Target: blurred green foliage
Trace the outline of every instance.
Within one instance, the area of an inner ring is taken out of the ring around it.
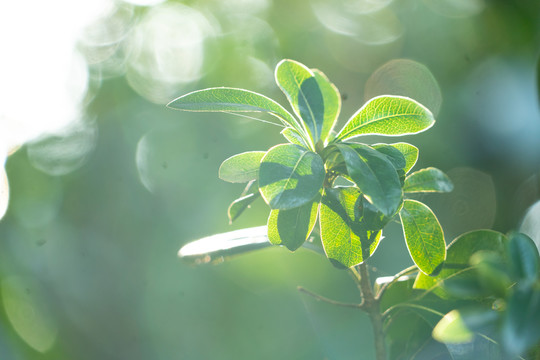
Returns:
[[[175,97],[195,89],[217,86],[248,88],[283,101],[273,83],[273,69],[280,58],[290,58],[323,70],[342,91],[342,113],[346,119],[370,97],[383,93],[413,96],[437,114],[435,128],[414,138],[422,152],[418,169],[430,164],[447,172],[456,186],[451,194],[421,197],[436,212],[449,240],[470,229],[491,228],[504,232],[518,227],[526,209],[540,197],[540,119],[538,102],[539,4],[535,0],[461,1],[372,1],[196,0],[163,2],[151,7],[118,2],[118,10],[98,24],[91,34],[113,34],[119,23],[124,27],[113,43],[82,41],[79,48],[89,65],[91,95],[84,112],[97,125],[97,135],[83,162],[71,172],[50,170],[57,156],[44,163],[29,144],[10,157],[6,164],[11,196],[8,212],[0,224],[0,278],[2,293],[0,332],[0,358],[12,360],[27,359],[343,359],[372,358],[372,339],[367,318],[351,309],[336,308],[297,293],[297,284],[346,302],[358,301],[353,281],[322,258],[303,249],[293,254],[277,247],[215,266],[192,268],[176,258],[177,249],[194,238],[265,223],[268,210],[257,202],[232,226],[228,225],[227,206],[242,189],[218,180],[218,165],[231,155],[248,150],[265,150],[282,139],[278,128],[222,114],[205,115],[173,112],[163,106]],[[390,275],[411,264],[398,225],[390,224],[372,264],[376,276]],[[28,81],[28,97],[37,96]],[[24,320],[13,323],[13,312]],[[539,222],[528,224],[537,232]],[[56,115],[48,112],[43,121]]]

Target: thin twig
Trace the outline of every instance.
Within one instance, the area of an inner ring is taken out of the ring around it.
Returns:
[[[405,269],[393,276],[393,278],[390,282],[383,284],[383,285],[379,291],[375,298],[379,300],[388,287],[397,281],[403,276],[419,271],[416,265],[414,265],[410,267]]]
[[[311,296],[320,301],[322,301],[333,305],[352,308],[362,309],[364,307],[360,304],[352,303],[345,303],[330,299],[315,293],[300,286],[299,287],[298,285],[297,290],[301,292]]]

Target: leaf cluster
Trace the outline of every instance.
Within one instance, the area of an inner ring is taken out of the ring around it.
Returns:
[[[317,226],[326,256],[336,265],[350,267],[363,263],[374,253],[380,243],[384,226],[394,219],[401,222],[409,252],[414,262],[422,272],[428,275],[436,274],[447,256],[443,232],[435,215],[425,204],[408,198],[409,194],[421,192],[446,192],[452,190],[452,184],[447,176],[438,169],[428,168],[410,173],[418,158],[419,151],[415,146],[403,142],[388,144],[367,144],[356,141],[364,135],[397,136],[414,134],[427,130],[436,121],[429,110],[412,99],[398,96],[381,96],[372,99],[354,113],[340,130],[335,130],[341,108],[341,97],[338,90],[321,71],[309,68],[295,61],[283,60],[276,66],[275,77],[277,84],[288,100],[292,113],[275,101],[261,94],[241,89],[218,87],[193,92],[173,100],[168,106],[177,110],[224,112],[239,114],[247,112],[265,113],[274,117],[283,128],[281,132],[286,141],[265,151],[250,151],[233,156],[225,160],[219,170],[219,177],[228,182],[247,183],[244,191],[229,207],[229,218],[232,223],[260,196],[271,208],[267,227],[267,237],[272,244],[284,246],[293,251],[303,245]]]

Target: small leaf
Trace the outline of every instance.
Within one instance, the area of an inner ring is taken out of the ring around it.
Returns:
[[[330,82],[328,78],[320,70],[312,69],[314,75],[322,95],[324,103],[324,115],[320,139],[326,144],[330,134],[332,131],[338,119],[341,107],[341,96],[336,86]]]
[[[421,132],[429,128],[434,124],[435,120],[431,112],[421,104],[409,98],[398,96],[380,96],[374,98],[369,101],[356,113],[350,119],[338,135],[338,139],[343,140],[362,135],[383,135],[392,136],[413,134]]]
[[[216,87],[192,92],[184,95],[170,102],[167,107],[178,110],[198,112],[227,112],[231,113],[244,112],[261,112],[268,113],[276,117],[286,126],[291,126],[300,131],[301,129],[295,118],[279,104],[273,100],[263,95],[250,91],[242,89],[222,87]]]
[[[449,177],[440,170],[432,167],[430,167],[415,172],[411,174],[406,178],[403,190],[408,193],[419,192],[449,192],[453,190],[453,185]]]
[[[324,106],[322,94],[312,71],[304,65],[292,60],[286,59],[277,64],[275,74],[276,82],[287,98],[297,116],[301,119],[305,130],[310,136],[313,148],[319,137],[322,129],[317,126],[318,123],[322,125],[324,114]]]
[[[351,267],[365,261],[376,249],[381,238],[381,230],[385,223],[384,215],[377,213],[373,206],[363,199],[361,191],[353,186],[344,188],[325,188],[321,202],[320,217],[321,238],[327,257],[342,264],[347,267]]]
[[[514,233],[509,233],[508,249],[513,271],[518,280],[519,281],[526,284],[531,284],[538,280],[539,274],[539,264],[540,262],[538,250],[533,240],[523,233]]]
[[[221,165],[219,169],[219,178],[225,181],[236,183],[243,183],[258,179],[258,175],[261,161],[266,152],[262,151],[249,151],[251,152],[246,152],[235,155],[225,160]]]
[[[303,147],[309,150],[309,146],[307,144],[305,140],[302,136],[296,129],[289,127],[288,127],[281,131],[281,133],[290,143],[298,145]]]
[[[320,198],[315,201],[296,208],[285,210],[272,210],[268,220],[268,237],[271,243],[275,245],[285,245],[289,250],[294,251],[300,247],[307,240],[313,229],[316,221]]]
[[[253,193],[250,193],[235,200],[231,203],[228,209],[228,215],[230,224],[238,218],[260,195],[258,191]]]
[[[336,144],[343,157],[347,168],[348,174],[369,201],[386,216],[391,216],[395,214],[401,204],[403,197],[402,190],[398,175],[394,167],[387,157],[369,146],[361,144]]]
[[[292,60],[283,60],[276,66],[276,81],[278,85],[287,97],[292,107],[297,115],[302,121],[306,130],[310,135],[313,147],[319,140],[326,141],[338,117],[341,105],[341,98],[337,89],[328,79],[323,73],[317,70],[311,70],[302,64]]]
[[[398,149],[393,146],[385,144],[376,144],[371,146],[376,150],[385,155],[392,164],[396,170],[402,170],[406,165],[406,161],[403,155]]]
[[[270,149],[262,159],[259,174],[259,188],[262,196],[266,203],[273,209],[278,209],[283,210],[298,207],[310,202],[318,195],[323,183],[325,176],[325,171],[323,161],[319,155],[294,144],[281,144]]]
[[[400,216],[403,227],[404,234],[408,250],[414,262],[423,273],[429,275],[439,270],[446,257],[446,251],[443,232],[441,227],[437,219],[429,207],[424,204],[414,200],[405,200],[402,208],[400,212]]]
[[[482,250],[489,250],[501,253],[504,251],[506,240],[505,236],[501,233],[489,230],[476,230],[461,235],[451,242],[448,247],[446,260],[441,271],[436,277],[431,277],[419,272],[414,287],[418,289],[429,289],[433,287],[438,283],[469,267],[469,261],[471,256],[476,252]],[[450,295],[441,288],[436,288],[433,292],[442,298],[446,298]]]
[[[406,164],[403,169],[405,173],[408,173],[416,163],[419,155],[419,149],[412,145],[407,143],[402,142],[400,143],[388,144],[401,152],[405,159]]]
[[[452,343],[456,344],[465,343],[472,341],[474,337],[474,333],[469,330],[465,324],[459,310],[453,310],[445,315],[435,327],[433,330],[433,338],[444,343]]]

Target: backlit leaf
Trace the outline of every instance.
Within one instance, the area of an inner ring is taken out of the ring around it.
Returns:
[[[351,267],[365,261],[376,249],[381,238],[381,230],[385,223],[385,219],[383,215],[377,212],[373,206],[364,200],[360,190],[354,187],[346,187],[342,188],[325,188],[321,202],[320,217],[321,238],[327,257],[347,267]]]
[[[375,144],[371,145],[374,149],[385,155],[392,164],[396,170],[401,170],[406,166],[406,162],[405,158],[401,152],[396,148],[390,145],[384,144]]]
[[[405,173],[408,173],[416,163],[419,155],[419,151],[417,147],[407,143],[402,142],[400,143],[388,144],[401,152],[405,159],[406,164],[403,169]]]
[[[219,178],[225,181],[236,183],[248,182],[252,180],[256,180],[258,177],[259,169],[261,160],[266,153],[263,151],[249,151],[251,152],[246,152],[235,155],[225,160],[221,165],[219,169]]]
[[[370,100],[356,113],[350,119],[338,135],[338,139],[343,140],[362,135],[383,135],[392,136],[413,134],[421,132],[429,128],[434,124],[435,120],[431,112],[421,104],[409,98],[398,96],[379,96]]]
[[[218,263],[232,256],[252,251],[271,246],[267,236],[267,226],[261,226],[259,227],[253,227],[210,236],[188,243],[181,248],[178,253],[179,257],[193,264]]]
[[[298,145],[307,148],[305,149],[309,149],[309,147],[302,136],[296,129],[289,127],[287,127],[281,131],[281,133],[290,143]]]
[[[330,133],[338,117],[341,105],[341,98],[338,90],[328,79],[323,73],[317,70],[311,70],[302,64],[292,60],[283,60],[276,66],[276,82],[287,97],[297,116],[301,119],[305,126],[306,132],[310,134],[313,146],[320,140],[325,141]]]
[[[267,226],[258,226],[214,235],[190,242],[183,246],[178,252],[178,256],[188,263],[197,265],[210,263],[214,264],[222,262],[235,256],[251,252],[272,246],[267,237],[268,230]],[[323,255],[323,251],[317,234],[313,234],[308,241],[303,244],[303,247],[319,254]]]
[[[323,161],[319,155],[297,145],[291,144],[281,144],[270,149],[262,159],[259,174],[259,186],[261,194],[266,203],[273,209],[278,209],[283,210],[298,207],[310,202],[318,195],[323,183],[325,175],[325,171]]]
[[[366,145],[360,144],[337,144],[336,146],[342,154],[348,173],[350,177],[370,202],[386,216],[391,216],[395,214],[401,204],[403,198],[403,194],[398,175],[394,167],[387,157],[376,150]]]
[[[424,204],[414,200],[405,200],[401,209],[400,215],[407,247],[412,258],[415,263],[422,272],[428,275],[432,274],[440,269],[446,257],[446,251],[443,232],[441,227],[437,219],[431,210]]]
[[[316,221],[320,198],[315,201],[292,209],[284,210],[272,210],[268,220],[268,237],[271,243],[275,245],[285,245],[289,250],[293,251],[299,248],[308,238],[314,227]]]
[[[440,170],[432,167],[422,169],[411,174],[406,178],[403,190],[408,193],[419,192],[449,192],[453,190],[453,184],[449,177]]]
[[[279,104],[273,100],[263,95],[250,91],[242,89],[223,87],[217,87],[192,92],[184,95],[170,102],[166,107],[179,110],[197,112],[227,112],[231,113],[248,112],[261,112],[268,113],[276,117],[286,126],[291,126],[300,130],[297,120],[286,110]]]
[[[312,69],[316,80],[322,94],[324,105],[324,115],[320,138],[325,143],[326,143],[332,130],[337,122],[341,107],[341,96],[336,86],[330,82],[328,78],[320,70]]]
[[[230,205],[228,209],[228,214],[230,224],[237,219],[260,195],[259,191],[257,186],[254,190],[248,193],[233,201]]]

